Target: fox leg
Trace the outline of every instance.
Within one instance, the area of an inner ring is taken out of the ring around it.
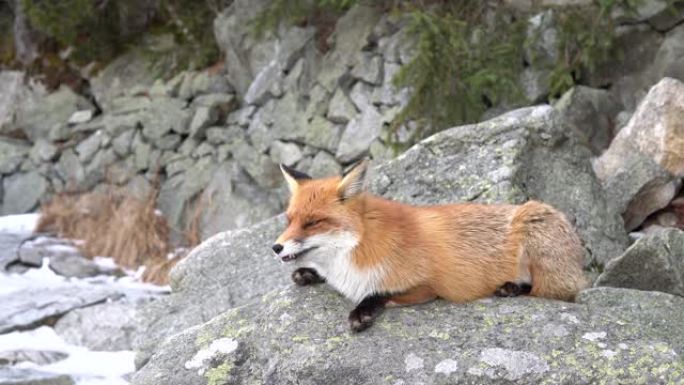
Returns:
[[[325,282],[325,279],[319,275],[315,269],[309,268],[297,268],[292,274],[292,280],[299,286],[304,286],[312,284],[321,283]]]
[[[373,322],[381,313],[388,301],[389,297],[388,295],[375,294],[366,297],[357,305],[355,309],[350,312],[348,319],[351,330],[355,332],[360,332],[371,326]]]

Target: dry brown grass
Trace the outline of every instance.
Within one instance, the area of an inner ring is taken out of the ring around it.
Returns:
[[[136,269],[140,266],[147,266],[142,280],[165,285],[168,281],[168,272],[183,256],[168,257],[174,250],[170,237],[170,228],[166,220],[156,209],[156,191],[141,201],[122,190],[113,190],[106,193],[89,193],[78,195],[59,195],[41,207],[41,215],[36,231],[57,233],[59,236],[80,241],[79,246],[86,257],[104,256],[112,257],[119,266],[129,269]],[[197,242],[199,237],[191,240]]]

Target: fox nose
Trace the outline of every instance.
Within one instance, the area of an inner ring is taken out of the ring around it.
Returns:
[[[277,254],[279,254],[283,249],[284,248],[282,244],[274,244],[272,247],[273,251]]]

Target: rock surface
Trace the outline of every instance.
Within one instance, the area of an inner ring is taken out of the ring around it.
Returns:
[[[619,257],[608,263],[604,272],[600,275],[595,284],[597,286],[606,286],[630,288],[641,290],[659,291],[677,295],[684,297],[684,232],[677,229],[663,229],[646,235],[638,240]]]
[[[4,368],[0,366],[0,385],[73,385],[75,384],[72,378],[66,375],[43,372],[38,370],[30,369]]]
[[[591,289],[581,293],[577,304],[531,298],[487,299],[459,305],[439,301],[420,306],[388,309],[371,328],[362,334],[353,335],[347,330],[346,315],[351,305],[326,287],[294,288],[269,294],[260,301],[227,312],[198,327],[192,328],[171,338],[143,369],[133,376],[133,385],[181,383],[186,385],[228,383],[370,384],[459,383],[554,384],[558,383],[591,384],[603,381],[658,383],[677,383],[683,380],[684,364],[680,355],[684,346],[679,320],[684,307],[684,298],[661,293],[607,288]]]
[[[626,229],[631,230],[639,226],[648,215],[664,207],[672,200],[680,185],[680,180],[684,173],[684,83],[672,78],[665,78],[653,87],[635,112],[628,124],[620,131],[604,154],[595,161],[594,168],[603,185],[609,200],[623,216]]]
[[[246,229],[232,231],[216,234],[196,248],[171,271],[170,282],[173,291],[170,296],[156,300],[141,310],[140,317],[144,322],[142,338],[135,342],[135,348],[139,353],[136,359],[138,365],[144,364],[164,338],[190,327],[205,322],[230,308],[244,304],[256,299],[272,290],[285,287],[290,282],[289,267],[280,263],[269,255],[269,246],[286,223],[284,217],[279,216]]]
[[[79,346],[83,346],[95,351],[123,351],[132,349],[133,339],[137,337],[138,327],[137,310],[138,304],[124,300],[114,301],[74,310],[62,317],[54,326],[55,332],[68,343]]]
[[[53,317],[57,317],[75,309],[103,302],[109,298],[117,298],[123,295],[113,290],[64,285],[56,287],[44,288],[36,288],[0,295],[0,334],[30,328]]]

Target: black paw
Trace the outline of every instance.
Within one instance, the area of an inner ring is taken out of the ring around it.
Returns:
[[[297,285],[302,286],[319,283],[325,282],[325,279],[320,276],[314,269],[308,268],[299,268],[292,273],[292,279]]]
[[[530,294],[532,287],[529,283],[522,283],[518,284],[510,281],[505,283],[495,291],[494,295],[500,297],[515,297],[521,295]]]
[[[373,309],[363,308],[357,308],[350,312],[348,319],[350,327],[353,332],[360,332],[367,329],[373,324],[374,320],[377,316],[378,311],[373,311]]]

